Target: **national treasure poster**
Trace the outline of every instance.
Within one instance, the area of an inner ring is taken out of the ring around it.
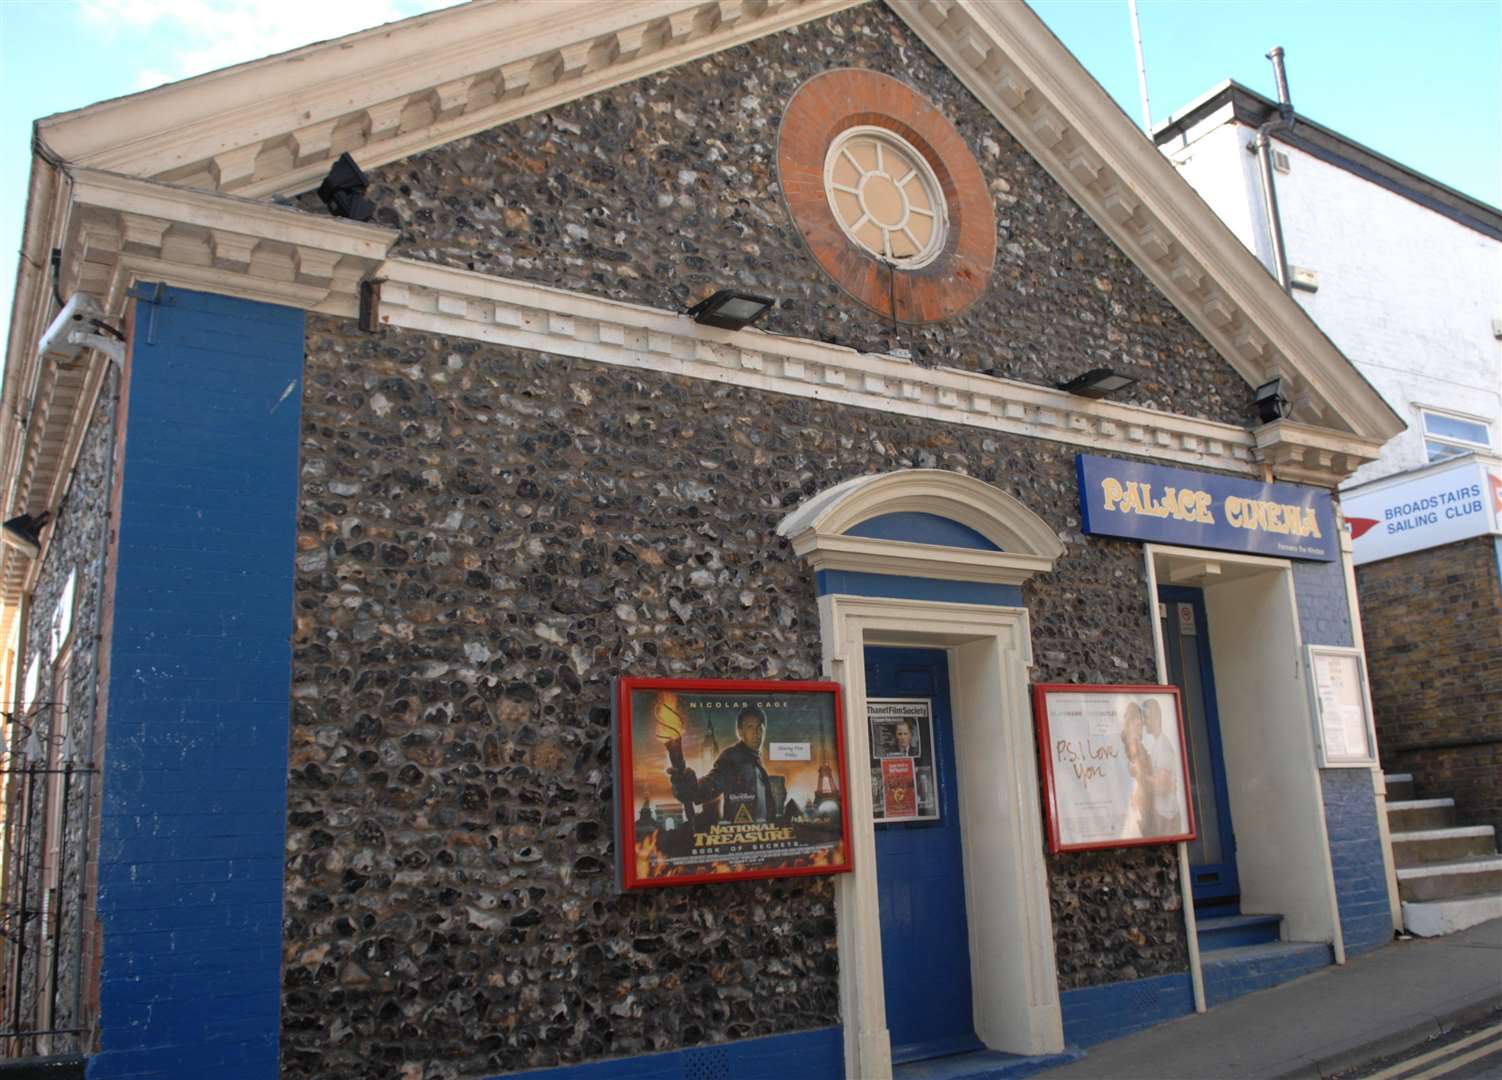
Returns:
[[[619,795],[617,838],[619,880],[623,888],[845,871],[850,868],[845,763],[837,683],[623,679],[617,685],[615,745]]]

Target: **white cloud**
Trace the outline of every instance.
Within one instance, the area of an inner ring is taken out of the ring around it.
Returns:
[[[149,36],[160,49],[140,58],[149,65],[136,72],[133,79],[138,90],[193,76],[447,6],[452,0],[311,0],[110,0],[83,0],[79,10],[88,27],[105,34],[120,31]]]

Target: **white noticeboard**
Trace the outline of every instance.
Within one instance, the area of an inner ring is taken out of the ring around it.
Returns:
[[[1332,646],[1308,646],[1307,653],[1316,724],[1316,741],[1319,751],[1320,767],[1369,767],[1377,763],[1376,740],[1363,655],[1358,649]]]

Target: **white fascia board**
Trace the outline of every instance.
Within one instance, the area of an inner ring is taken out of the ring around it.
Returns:
[[[141,175],[156,175],[246,144],[250,138],[290,132],[342,114],[360,105],[398,98],[460,76],[491,70],[550,46],[555,48],[582,35],[610,33],[611,28],[669,15],[685,5],[671,0],[605,4],[560,4],[542,0],[514,3],[478,0],[197,76],[38,120],[38,128],[50,149],[74,162]]]
[[[955,548],[934,545],[870,539],[846,536],[815,536],[811,531],[792,538],[795,553],[808,559],[810,567],[816,571],[843,571],[1020,586],[1036,574],[1051,572],[1055,561],[1045,556]]]
[[[328,253],[378,261],[384,258],[400,234],[395,230],[233,196],[192,190],[97,170],[74,169],[74,202],[95,208],[129,213],[178,225],[217,230],[298,247],[313,247]]]
[[[1071,395],[1056,389],[950,368],[927,369],[895,357],[860,353],[845,347],[749,330],[734,332],[701,326],[680,313],[405,259],[390,259],[381,267],[381,321],[389,325],[613,365],[638,368],[1056,441],[1097,452],[1134,455],[1247,475],[1255,474],[1253,434],[1239,426]]]
[[[777,0],[758,6],[742,0],[613,0],[609,3],[560,3],[555,0],[476,1],[39,121],[38,130],[49,149],[73,162],[134,175],[176,179],[207,174],[217,188],[253,195],[307,191],[328,171],[336,126],[340,145],[366,167],[387,163],[612,86],[868,1],[864,0]],[[257,162],[260,153],[280,147],[292,156],[263,175]],[[427,120],[408,125],[413,107]]]

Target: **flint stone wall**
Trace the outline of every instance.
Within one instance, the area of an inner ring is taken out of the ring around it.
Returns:
[[[1048,175],[886,5],[873,2],[372,170],[369,196],[379,205],[378,222],[401,229],[396,255],[680,311],[720,287],[739,287],[780,299],[762,325],[770,330],[877,352],[909,348],[918,362],[981,369],[1049,387],[1094,367],[1111,366],[1142,380],[1115,399],[1238,424],[1251,420],[1251,389]],[[779,121],[794,91],[811,77],[839,66],[869,68],[906,80],[929,98],[963,135],[991,188],[997,221],[997,264],[989,293],[953,320],[897,330],[845,295],[809,256],[780,196],[775,159]],[[315,197],[303,204],[323,214]]]
[[[72,734],[75,765],[97,764],[97,749],[90,740],[95,718],[105,529],[109,529],[108,502],[113,456],[118,375],[111,364],[83,442],[73,478],[59,509],[33,596],[26,629],[23,676],[35,656],[41,658],[35,708],[22,723],[35,727],[43,754],[42,764],[59,763],[68,733]],[[28,850],[19,835],[22,824],[30,830],[30,872],[25,907],[33,916],[19,924],[25,947],[20,986],[20,1029],[85,1027],[90,1003],[79,1009],[80,978],[87,980],[87,949],[81,949],[83,905],[92,907],[93,897],[84,898],[87,851],[98,839],[89,840],[91,798],[97,795],[96,775],[76,772],[69,782],[61,854],[61,919],[47,929],[56,931],[58,954],[55,1006],[51,1024],[39,1024],[40,990],[50,976],[50,952],[44,941],[40,889],[48,794],[48,773],[38,771],[30,783],[25,773],[13,774],[12,851]],[[69,574],[76,572],[67,691],[58,684],[52,643],[53,623]],[[21,862],[18,857],[9,874],[8,909],[19,911]],[[85,1050],[79,1036],[66,1035],[53,1039],[51,1054]],[[28,1038],[17,1047],[21,1055],[37,1053],[41,1046]],[[59,774],[53,796],[62,800],[62,778]],[[29,813],[19,812],[29,786]],[[18,724],[17,743],[25,744],[27,736]],[[57,920],[57,908],[49,906],[49,920]]]
[[[610,680],[618,674],[782,678],[818,676],[820,655],[814,581],[774,529],[790,508],[828,485],[863,473],[922,466],[968,472],[1013,494],[1052,524],[1069,545],[1055,575],[1028,590],[1039,680],[1149,682],[1154,667],[1139,546],[1079,535],[1072,448],[904,417],[413,333],[359,334],[349,322],[309,317],[297,562],[283,1004],[283,1068],[288,1077],[473,1076],[838,1024],[833,892],[828,878],[738,883],[615,895],[611,871]],[[1049,861],[1060,976],[1063,988],[1183,971],[1188,963],[1171,848],[1065,856]]]

